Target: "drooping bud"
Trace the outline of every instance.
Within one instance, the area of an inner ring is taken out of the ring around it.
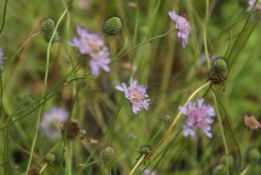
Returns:
[[[40,23],[40,28],[42,32],[44,39],[48,42],[49,42],[51,38],[55,28],[55,21],[53,19],[49,18],[42,20],[41,25]],[[54,37],[53,42],[57,42],[59,40],[59,36],[58,32],[56,32]]]
[[[250,162],[254,164],[258,162],[259,161],[261,156],[259,150],[256,148],[252,149],[248,152],[248,158],[250,161]]]
[[[114,159],[116,154],[115,150],[111,147],[109,146],[105,148],[101,151],[100,156],[102,160],[104,163],[108,163]]]
[[[103,29],[102,30],[104,34],[108,36],[112,36],[116,35],[120,33],[123,27],[123,22],[121,18],[116,16],[113,17],[109,18],[105,21],[105,22],[103,26]]]
[[[73,140],[71,139],[74,139],[80,132],[80,128],[77,120],[73,119],[71,121],[70,119],[70,123],[69,121],[67,132],[66,135],[67,139]],[[61,133],[64,137],[66,131],[67,123],[68,122],[65,122],[61,124]]]

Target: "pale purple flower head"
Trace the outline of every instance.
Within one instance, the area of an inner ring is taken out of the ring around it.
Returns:
[[[256,1],[257,0],[250,0],[248,1],[249,7],[248,5],[247,11],[249,11],[253,8]],[[257,3],[256,10],[257,10],[261,11],[261,0],[259,0],[258,5]]]
[[[73,37],[73,41],[71,44],[69,41],[69,45],[79,48],[80,53],[89,55],[91,59],[90,62],[91,71],[93,76],[98,76],[99,72],[99,69],[102,69],[107,72],[110,72],[110,68],[108,65],[109,61],[110,62],[108,49],[104,44],[104,42],[103,37],[98,36],[100,35],[88,33],[86,29],[84,29],[79,26],[77,26],[77,32],[80,37],[81,38]]]
[[[0,69],[2,70],[3,69],[4,59],[6,59],[6,57],[3,57],[3,54],[1,46],[0,48]]]
[[[131,77],[130,81],[130,85],[131,86],[127,87],[126,83],[122,83],[122,86],[116,86],[115,88],[119,90],[124,92],[125,94],[125,96],[132,104],[133,111],[136,115],[138,111],[142,111],[142,108],[144,108],[147,110],[148,110],[149,104],[150,99],[146,98],[149,96],[146,93],[147,86],[141,85],[137,85],[138,82]]]
[[[256,129],[261,128],[261,125],[258,120],[254,117],[256,116],[252,116],[248,117],[248,115],[245,115],[244,117],[245,125],[249,127],[251,130],[255,130]]]
[[[41,121],[40,125],[42,129],[42,134],[48,136],[51,140],[55,140],[60,134],[60,130],[59,130],[61,123],[65,122],[68,118],[69,116],[69,112],[66,110],[62,108],[53,107],[48,113],[44,113]]]
[[[182,45],[184,49],[186,45],[188,45],[189,34],[191,33],[191,28],[190,24],[186,19],[185,17],[177,15],[174,9],[173,11],[169,11],[169,13],[168,13],[171,18],[176,24],[176,28],[179,30],[177,34],[178,36],[178,37],[182,38]]]
[[[207,137],[212,138],[211,129],[210,123],[211,124],[215,121],[211,118],[214,117],[216,115],[214,109],[210,104],[206,105],[203,104],[204,100],[203,98],[197,100],[197,104],[190,101],[187,102],[188,106],[187,107],[181,106],[179,106],[179,110],[185,115],[188,117],[187,122],[187,123],[183,125],[183,130],[184,128],[183,134],[186,138],[189,135],[194,136],[196,128],[202,129],[204,133],[205,133]]]

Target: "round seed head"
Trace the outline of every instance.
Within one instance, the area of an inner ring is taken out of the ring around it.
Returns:
[[[251,163],[257,163],[260,159],[261,156],[259,150],[256,148],[252,149],[248,152],[248,157]]]
[[[123,23],[120,17],[114,16],[116,17],[112,17],[106,20],[103,27],[103,30],[102,30],[105,35],[110,36],[116,35],[120,33],[123,27]]]
[[[230,168],[233,167],[234,163],[234,159],[230,154],[229,157],[229,166]],[[223,156],[222,157],[220,161],[221,164],[226,165],[226,156],[225,155]]]
[[[114,149],[111,147],[109,146],[105,148],[101,151],[100,156],[103,162],[106,163],[110,162],[111,161],[115,158],[116,153]]]
[[[49,42],[52,36],[53,32],[55,28],[55,21],[53,19],[49,18],[42,20],[42,22],[40,24],[40,28],[42,32],[44,39],[48,42]],[[56,32],[54,37],[53,42],[55,42],[59,40],[59,36],[58,32]]]
[[[45,159],[47,162],[51,162],[50,163],[55,161],[55,155],[51,153],[49,153],[45,155]]]
[[[67,139],[73,140],[71,139],[74,139],[80,132],[80,128],[77,120],[73,119],[71,121],[70,119],[70,123],[69,121],[67,132],[66,135]],[[68,122],[65,122],[61,124],[61,133],[64,137],[66,131],[67,123]]]
[[[224,72],[227,68],[227,63],[224,59],[220,58],[219,58],[214,61],[212,66],[215,73],[220,73]]]

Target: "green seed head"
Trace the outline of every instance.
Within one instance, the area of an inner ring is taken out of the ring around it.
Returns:
[[[110,36],[116,35],[120,33],[123,27],[123,23],[121,19],[122,18],[120,18],[116,16],[114,17],[112,17],[106,20],[103,27],[103,33],[105,33],[105,35]]]
[[[104,163],[107,163],[111,161],[115,158],[116,153],[114,149],[113,148],[108,146],[109,147],[107,147],[101,151],[100,156]]]
[[[55,155],[51,153],[49,153],[45,156],[45,160],[51,163],[55,161]]]
[[[53,19],[49,18],[45,19],[41,22],[40,27],[41,30],[44,38],[47,42],[49,42],[52,36],[53,32],[55,28],[55,21]],[[58,32],[56,32],[54,37],[53,42],[55,42],[59,40],[59,36]]]
[[[224,59],[220,58],[219,58],[215,60],[212,65],[213,69],[215,73],[220,73],[224,72],[227,68],[227,63]]]
[[[228,160],[229,158],[229,166],[230,168],[233,167],[234,163],[234,159],[230,154]],[[226,156],[225,155],[223,156],[222,157],[220,161],[221,164],[226,165]]]
[[[256,148],[252,149],[248,152],[248,157],[251,163],[257,163],[260,159],[261,155],[260,157],[260,153],[258,149]]]

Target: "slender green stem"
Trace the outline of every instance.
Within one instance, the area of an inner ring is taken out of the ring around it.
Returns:
[[[147,40],[148,41],[146,41],[142,43],[137,45],[131,49],[127,51],[115,59],[108,64],[111,64],[117,61],[123,57],[124,56],[131,52],[137,48],[141,46],[146,44],[147,43],[156,39],[158,39],[167,35],[175,31],[177,31],[177,29],[173,29],[173,30],[167,32],[163,34],[152,38]]]
[[[106,144],[105,148],[109,143],[109,141],[113,132],[113,128],[114,126],[119,113],[124,104],[125,104],[129,101],[127,100],[123,102],[119,107],[116,113],[115,114],[113,121],[110,127],[110,133],[106,143]]]
[[[220,128],[222,139],[224,145],[226,156],[226,161],[227,175],[229,175],[229,154],[227,145],[225,136],[223,127],[221,118],[219,112],[218,106],[215,93],[214,92],[213,87],[211,87],[212,89],[213,97],[215,105],[216,111],[217,116]]]
[[[39,173],[40,174],[45,170],[48,164],[46,162],[43,167],[41,169]]]
[[[4,28],[5,22],[6,11],[8,2],[8,0],[6,0],[5,3],[5,4],[3,12],[2,25],[0,30],[0,34],[1,34]]]
[[[149,145],[153,144],[152,143],[161,131],[164,126],[165,126],[165,122],[164,121],[160,128],[157,132],[153,137],[150,142]]]
[[[245,30],[245,28],[246,28],[251,16],[252,16],[253,13],[255,8],[256,8],[257,4],[258,4],[259,0],[256,0],[256,1],[253,7],[249,13],[250,14],[247,19],[241,31],[233,45],[231,50],[227,58],[229,60],[232,53],[235,47],[242,35]]]
[[[144,159],[146,155],[144,153],[139,160],[137,162],[129,174],[130,175],[132,175],[134,172],[138,167],[142,160]]]
[[[49,42],[47,50],[46,65],[45,77],[44,81],[44,85],[42,93],[42,97],[45,95],[46,88],[48,76],[49,66],[50,51],[53,40],[56,33],[59,25],[64,17],[68,11],[68,7],[67,7],[59,19],[56,26],[54,30],[51,38]],[[31,163],[34,150],[34,149],[38,134],[40,122],[42,110],[43,110],[43,105],[41,105],[39,111],[37,121],[37,123],[35,135],[33,141],[31,150],[30,155],[29,161],[27,166],[26,175],[28,175],[28,172],[30,168]],[[44,100],[44,98],[43,97],[41,101],[42,103]]]
[[[24,47],[29,41],[41,33],[42,32],[38,32],[28,38],[22,45],[15,53],[11,58],[10,61],[8,61],[6,65],[4,67],[1,73],[3,73],[6,69],[12,62]]]
[[[101,160],[98,159],[96,160],[95,160],[85,165],[81,168],[81,171],[90,166],[99,162]]]
[[[241,151],[238,143],[237,142],[236,137],[235,139],[235,135],[233,131],[229,117],[229,116],[226,109],[225,108],[225,107],[219,97],[216,95],[217,99],[221,105],[225,113],[227,120],[232,136],[233,139],[236,145],[238,152],[239,158],[239,162],[241,170],[242,170],[242,164]]]
[[[139,11],[138,0],[135,1],[137,5],[136,10],[136,16],[134,29],[133,40],[133,45],[137,44],[136,43],[137,35],[139,20]]]
[[[209,8],[209,0],[206,0],[206,12],[205,21],[204,32],[203,36],[204,46],[205,53],[207,61],[208,69],[210,69],[210,60],[208,51],[207,40],[207,28],[208,18],[209,14],[208,16]]]
[[[260,21],[261,13],[259,13],[258,17],[254,25],[246,38],[239,50],[236,55],[233,59],[230,65],[229,72],[231,71],[231,68],[239,55],[242,50],[246,44],[255,28],[258,22]]]
[[[250,164],[238,175],[246,175],[247,172],[251,165]]]

